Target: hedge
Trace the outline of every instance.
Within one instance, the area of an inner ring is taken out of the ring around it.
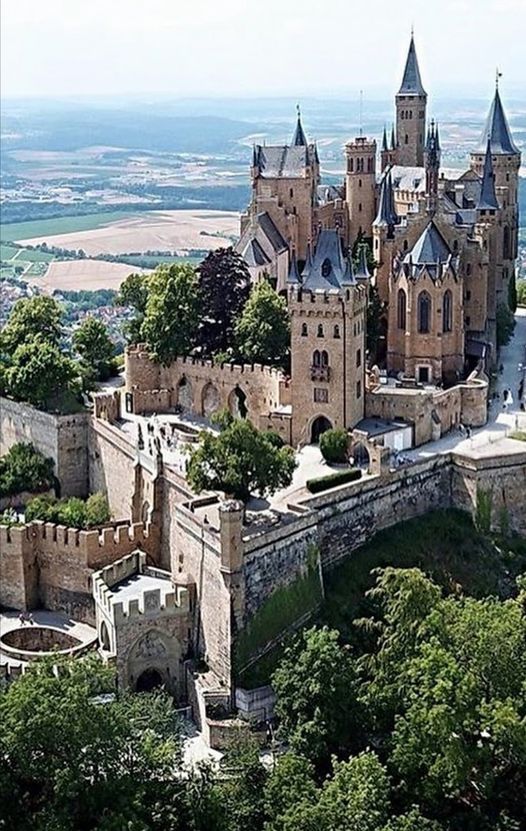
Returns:
[[[355,481],[361,478],[362,472],[358,467],[336,472],[323,477],[314,478],[306,481],[306,486],[309,491],[314,494],[344,484],[348,482]]]

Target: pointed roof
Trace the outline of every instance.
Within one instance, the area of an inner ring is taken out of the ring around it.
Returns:
[[[405,255],[404,262],[416,265],[435,265],[438,263],[446,263],[451,255],[451,251],[446,241],[432,220],[426,227],[423,232],[414,245],[412,250]]]
[[[358,269],[356,273],[356,278],[359,280],[363,279],[366,280],[370,279],[370,274],[367,263],[367,259],[366,244],[361,244],[359,252],[359,262]]]
[[[494,155],[502,154],[507,155],[519,154],[520,152],[513,140],[501,100],[499,90],[497,85],[494,98],[478,145],[473,152],[478,153],[485,153],[487,140],[489,136],[491,143],[491,153]]]
[[[301,281],[298,268],[296,254],[295,250],[293,250],[291,260],[288,276],[287,282],[290,284],[300,284]]]
[[[259,148],[257,148],[255,144],[253,144],[252,161],[252,167],[257,167],[258,165]]]
[[[314,255],[311,262],[309,258],[302,273],[303,289],[310,291],[327,291],[333,289],[338,289],[343,285],[343,281],[350,279],[349,263],[344,260],[341,241],[337,231],[333,229],[323,229],[319,234]]]
[[[300,109],[298,104],[297,111],[297,121],[295,130],[292,141],[292,146],[307,146],[308,142],[304,131],[302,126]]]
[[[499,206],[495,191],[495,180],[493,168],[491,145],[490,137],[488,137],[483,172],[482,182],[480,196],[476,208],[479,210],[498,210]]]
[[[382,141],[382,151],[387,151],[388,149],[387,134],[385,125],[384,125]]]
[[[268,265],[271,261],[256,238],[251,238],[243,250],[242,255],[248,267],[258,267]]]
[[[420,74],[413,35],[412,34],[404,72],[402,83],[398,93],[404,95],[427,95],[423,87]]]
[[[393,123],[391,130],[391,150],[395,150],[396,148],[396,141],[394,124]]]
[[[346,260],[346,265],[345,270],[343,276],[341,280],[341,285],[344,286],[352,285],[356,284],[356,276],[354,272],[354,268],[353,266],[352,259],[349,255]]]
[[[440,152],[441,148],[440,143],[439,133],[438,122],[437,120],[435,123],[435,148],[437,152]]]
[[[394,198],[391,172],[390,170],[382,177],[379,203],[377,215],[373,223],[374,226],[385,225],[390,226],[398,223],[398,218],[394,206]]]

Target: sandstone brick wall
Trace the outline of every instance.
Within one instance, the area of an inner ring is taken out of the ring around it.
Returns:
[[[135,468],[136,450],[131,438],[116,427],[101,419],[91,419],[88,436],[89,472],[89,486],[91,492],[104,492],[107,496],[110,509],[112,516],[117,519],[131,519],[133,510],[133,499],[135,488]]]
[[[62,496],[76,496],[85,497],[88,492],[88,468],[87,447],[88,413],[78,413],[71,415],[59,415],[43,412],[29,405],[3,397],[0,400],[0,454],[5,454],[16,442],[30,442],[46,456],[53,458],[55,465],[55,471],[60,483]]]

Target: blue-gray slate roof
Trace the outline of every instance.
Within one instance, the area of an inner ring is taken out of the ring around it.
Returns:
[[[432,220],[426,227],[423,232],[414,245],[412,250],[405,255],[404,262],[422,265],[441,263],[446,263],[451,255],[451,251],[446,241]]]
[[[491,151],[492,155],[508,155],[519,154],[520,152],[513,140],[503,107],[498,89],[497,87],[495,94],[479,143],[473,152],[478,153],[486,153],[487,143],[488,137],[490,139]]]
[[[320,230],[312,262],[307,262],[302,274],[303,289],[310,291],[326,291],[339,289],[344,285],[355,282],[349,262],[344,258],[341,241],[337,230]]]
[[[477,210],[498,210],[499,206],[496,195],[495,188],[495,179],[493,167],[491,145],[491,141],[488,136],[483,172],[482,183],[479,199],[477,205]]]
[[[411,36],[410,44],[405,67],[402,83],[398,94],[407,95],[426,95],[421,79],[413,36]]]

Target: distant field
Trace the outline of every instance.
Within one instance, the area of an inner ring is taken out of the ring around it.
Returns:
[[[108,263],[103,261],[87,260],[70,260],[66,261],[55,261],[50,264],[45,275],[28,280],[45,291],[51,293],[56,290],[95,290],[104,288],[117,290],[125,278],[133,271],[146,271],[142,269],[135,269],[131,266],[118,263]],[[30,271],[27,276],[32,276]]]
[[[102,213],[90,214],[82,216],[60,217],[49,219],[6,224],[0,224],[0,240],[4,242],[15,241],[38,236],[41,242],[49,242],[48,237],[101,228],[109,223],[124,219],[134,217],[133,213],[122,211],[115,211]]]
[[[239,233],[239,216],[236,212],[205,210],[174,210],[170,211],[155,211],[132,214],[119,212],[86,217],[26,223],[5,226],[11,238],[24,244],[40,244],[45,241],[49,245],[75,250],[83,249],[90,257],[101,253],[119,254],[161,250],[184,252],[190,249],[213,249],[220,246],[228,246]],[[82,230],[78,225],[81,221],[85,223]],[[68,221],[72,225],[67,228]]]

